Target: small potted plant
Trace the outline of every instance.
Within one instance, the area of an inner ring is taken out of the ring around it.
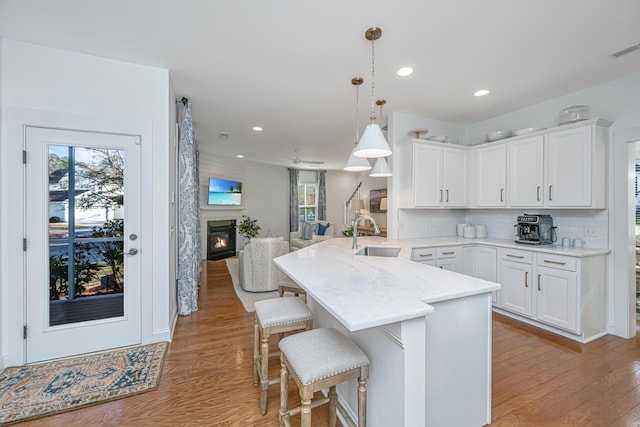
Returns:
[[[257,224],[257,220],[253,220],[248,216],[242,215],[240,222],[236,226],[237,229],[240,235],[244,237],[249,243],[251,238],[256,237],[261,229],[261,227]]]

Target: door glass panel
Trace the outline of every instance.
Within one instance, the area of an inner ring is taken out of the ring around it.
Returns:
[[[124,312],[124,205],[124,150],[55,145],[49,145],[48,153],[49,199],[48,205],[49,213],[49,325],[53,326],[123,316]]]

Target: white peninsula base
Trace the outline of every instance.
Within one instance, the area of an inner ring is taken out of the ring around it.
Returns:
[[[491,423],[491,292],[439,302],[429,302],[436,309],[434,314],[376,327],[350,332],[335,318],[310,297],[308,303],[314,313],[314,327],[334,327],[355,341],[370,358],[370,376],[367,384],[368,402],[368,426],[373,427],[404,426],[409,427],[439,426],[476,427]],[[355,382],[338,385],[339,401],[353,419],[357,419],[357,386]]]

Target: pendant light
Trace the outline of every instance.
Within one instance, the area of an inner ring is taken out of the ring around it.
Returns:
[[[375,177],[388,177],[393,175],[389,167],[388,163],[386,159],[382,157],[376,159],[376,161],[373,168],[368,176]],[[380,106],[380,119],[382,119],[382,106],[386,104],[386,100],[381,99],[376,101],[376,105]]]
[[[375,158],[390,156],[392,152],[379,126],[375,121],[374,103],[375,91],[375,56],[374,41],[380,38],[382,34],[382,29],[374,27],[368,29],[365,34],[365,38],[371,41],[372,53],[372,71],[371,94],[371,114],[370,118],[371,122],[366,128],[353,154],[358,157]]]
[[[371,170],[371,166],[369,162],[366,158],[354,156],[354,152],[358,146],[359,138],[359,123],[358,119],[359,113],[359,86],[363,83],[363,79],[360,77],[356,77],[351,80],[352,85],[354,85],[356,89],[356,129],[355,146],[349,156],[345,165],[344,170],[357,172]]]

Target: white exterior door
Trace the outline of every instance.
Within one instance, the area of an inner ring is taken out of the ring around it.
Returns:
[[[25,233],[26,259],[26,361],[32,362],[141,343],[141,271],[139,251],[141,247],[140,224],[140,136],[34,127],[26,126],[26,228]]]

